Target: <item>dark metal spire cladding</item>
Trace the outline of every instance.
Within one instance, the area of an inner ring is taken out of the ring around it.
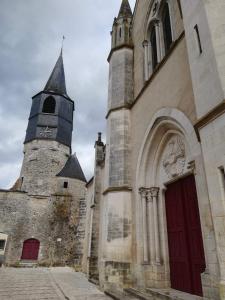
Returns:
[[[68,159],[64,167],[63,168],[57,175],[59,177],[71,178],[80,180],[84,182],[86,182],[86,179],[83,172],[79,162],[76,156],[76,154],[72,154]]]
[[[64,68],[63,62],[62,49],[61,50],[60,55],[51,74],[47,83],[44,89],[44,91],[50,92],[54,92],[60,95],[62,95],[68,97],[66,89],[65,77]]]
[[[132,17],[132,11],[128,0],[122,0],[122,2],[118,16],[118,18],[121,18]]]

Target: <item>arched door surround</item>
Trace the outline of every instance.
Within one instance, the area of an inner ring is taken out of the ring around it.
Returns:
[[[188,118],[180,110],[169,108],[163,108],[153,116],[145,135],[143,143],[141,146],[138,158],[137,166],[135,191],[136,195],[135,209],[136,215],[136,232],[139,236],[139,242],[137,245],[137,258],[138,264],[142,265],[151,275],[144,279],[147,286],[155,288],[162,287],[162,280],[164,283],[164,288],[171,287],[171,276],[173,276],[170,263],[169,254],[170,247],[168,238],[166,208],[166,190],[168,185],[189,176],[195,179],[195,174],[198,173],[197,167],[203,171],[201,153],[201,148],[194,129]],[[204,241],[204,230],[207,230],[207,225],[201,222],[203,213],[205,212],[201,211],[203,205],[199,205],[200,217],[197,222],[199,221],[200,239]],[[206,265],[207,263],[207,251],[212,251],[208,249],[206,251],[202,245],[203,253],[206,252]],[[198,182],[197,181],[196,197],[199,190]],[[201,184],[204,181],[204,177],[199,179]],[[208,193],[204,199],[208,201]],[[203,272],[204,267],[198,272]],[[210,203],[206,203],[204,208]],[[190,289],[189,293],[194,293]]]

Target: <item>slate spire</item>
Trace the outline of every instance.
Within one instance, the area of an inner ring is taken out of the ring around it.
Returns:
[[[58,59],[52,72],[44,89],[44,91],[49,92],[54,92],[61,95],[68,97],[66,89],[65,77],[63,59],[62,50],[62,48]]]
[[[84,182],[86,182],[86,179],[84,174],[77,157],[75,153],[69,157],[64,167],[63,168],[56,176],[60,177],[71,178],[80,180]]]
[[[132,17],[132,11],[128,0],[122,0],[122,2],[118,16],[118,18],[125,18]]]

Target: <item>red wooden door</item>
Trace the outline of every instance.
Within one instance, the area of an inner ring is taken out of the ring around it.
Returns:
[[[166,193],[166,207],[167,221],[168,237],[170,261],[171,283],[172,288],[189,293],[202,296],[201,274],[205,269],[205,262],[202,237],[199,212],[197,196],[194,176],[191,175],[168,186]]]
[[[26,260],[36,260],[38,259],[38,255],[39,251],[40,243],[38,240],[34,239],[29,239],[25,241],[24,240],[22,255],[21,259]]]

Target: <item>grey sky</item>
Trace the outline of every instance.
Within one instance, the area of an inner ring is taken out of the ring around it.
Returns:
[[[13,184],[19,174],[23,156],[23,144],[31,102],[31,97],[43,89],[58,57],[61,45],[62,35],[66,36],[64,47],[64,62],[68,95],[76,102],[76,109],[74,117],[73,152],[76,152],[88,180],[93,172],[94,143],[98,131],[105,132],[105,119],[107,99],[107,89],[108,67],[107,58],[110,48],[110,33],[113,19],[117,14],[122,0],[0,0],[0,128],[0,188],[8,188]],[[130,5],[134,7],[135,0],[130,0]]]

